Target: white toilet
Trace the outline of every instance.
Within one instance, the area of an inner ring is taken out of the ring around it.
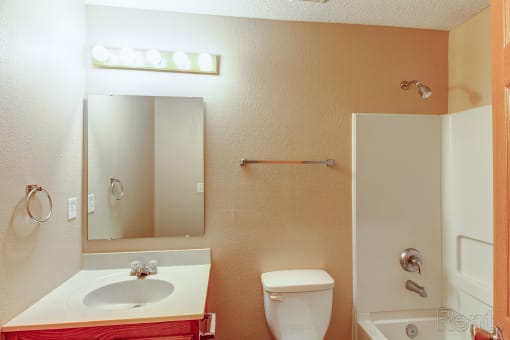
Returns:
[[[264,293],[264,303],[266,320],[276,340],[322,340],[326,333],[331,318],[332,302],[334,282],[333,278],[324,270],[308,270],[288,270],[263,273],[261,277]]]

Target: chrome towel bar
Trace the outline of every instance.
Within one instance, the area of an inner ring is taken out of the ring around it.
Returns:
[[[327,167],[331,167],[335,165],[335,160],[331,159],[321,160],[249,160],[245,158],[241,158],[239,162],[240,166],[245,166],[248,164],[302,164],[308,165],[311,164],[323,164],[327,166]]]

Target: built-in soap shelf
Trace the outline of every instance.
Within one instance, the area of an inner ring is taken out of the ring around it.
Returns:
[[[487,265],[487,263],[492,263],[493,249],[493,244],[488,242],[464,235],[459,234],[456,238],[456,274],[454,277],[456,287],[475,298],[489,305],[493,304],[493,291],[492,287],[493,281],[493,269],[491,265]]]

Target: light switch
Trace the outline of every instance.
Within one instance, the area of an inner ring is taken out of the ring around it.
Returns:
[[[203,182],[199,182],[198,184],[197,182],[197,193],[203,193],[204,191],[204,184]]]
[[[68,221],[77,218],[77,198],[75,197],[71,197],[73,198],[68,198],[67,203],[67,219]]]
[[[95,212],[95,196],[92,192],[92,194],[88,194],[88,213],[90,214]]]

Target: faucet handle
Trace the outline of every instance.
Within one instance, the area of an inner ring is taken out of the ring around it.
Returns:
[[[150,274],[156,274],[158,271],[158,261],[154,259],[148,262],[147,267]]]
[[[421,269],[421,261],[418,257],[414,256],[410,256],[408,260],[412,265],[418,268],[418,274],[420,275],[422,274]]]
[[[421,275],[422,271],[422,266],[423,262],[421,253],[417,249],[411,248],[407,248],[402,251],[400,255],[400,262],[401,266],[405,271],[412,272],[417,272]]]
[[[141,261],[136,260],[132,262],[131,262],[130,266],[131,270],[131,275],[133,275],[139,273],[143,268],[143,264]]]

